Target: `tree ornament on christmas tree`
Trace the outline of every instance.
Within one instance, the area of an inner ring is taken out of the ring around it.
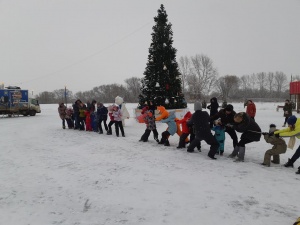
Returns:
[[[163,70],[167,70],[166,64],[165,66],[164,64]]]
[[[169,90],[169,84],[166,84],[166,90]]]
[[[163,45],[163,47],[166,47],[167,46],[164,42]]]
[[[169,101],[166,97],[165,104],[169,104]]]
[[[159,88],[160,86],[158,82],[157,82],[155,86],[155,87]]]

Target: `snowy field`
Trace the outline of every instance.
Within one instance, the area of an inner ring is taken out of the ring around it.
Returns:
[[[300,141],[297,140],[294,150],[288,150],[281,158],[281,165],[261,166],[265,151],[272,147],[263,140],[246,145],[245,163],[236,163],[226,157],[232,152],[232,141],[226,133],[225,156],[217,156],[218,160],[212,160],[207,157],[209,146],[202,142],[202,153],[187,153],[184,149],[177,150],[178,136],[170,137],[170,147],[158,145],[151,135],[147,143],[137,142],[145,129],[145,125],[137,123],[134,118],[127,119],[125,130],[126,138],[92,132],[63,129],[57,111],[57,105],[41,105],[42,113],[34,117],[0,118],[0,137],[1,142],[0,159],[0,225],[45,225],[52,224],[75,225],[115,225],[119,224],[134,225],[158,225],[162,224],[183,225],[213,225],[217,224],[230,225],[285,225],[292,224],[300,216],[299,193],[300,176],[295,174],[296,169],[300,164],[299,159],[295,164],[296,168],[286,168],[282,165],[292,156]],[[256,103],[257,109],[256,120],[264,132],[268,131],[269,123],[274,123],[281,129],[284,119],[282,109],[276,113],[277,103]],[[233,104],[236,112],[245,111],[243,103]],[[129,111],[133,117],[133,109],[138,104],[126,104]],[[158,130],[160,134],[166,129],[166,124],[158,124]],[[189,103],[189,107],[193,113],[193,105]]]

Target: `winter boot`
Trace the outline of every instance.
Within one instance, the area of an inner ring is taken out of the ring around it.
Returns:
[[[154,136],[155,141],[158,143],[159,143],[159,141],[158,136]]]
[[[239,147],[238,158],[236,161],[239,162],[244,162],[245,151],[245,147]]]
[[[286,167],[292,167],[293,168],[294,167],[293,163],[290,158],[289,158],[287,163],[283,165]]]
[[[170,144],[168,140],[169,139],[167,139],[164,144],[164,146],[170,146]]]
[[[234,158],[238,155],[239,151],[239,146],[235,146],[233,152],[227,157],[230,158]]]
[[[285,122],[282,127],[285,127],[286,126]]]

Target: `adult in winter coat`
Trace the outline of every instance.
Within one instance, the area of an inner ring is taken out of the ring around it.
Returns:
[[[78,98],[73,105],[72,105],[74,113],[74,117],[75,125],[74,129],[78,129],[80,128],[79,119],[80,121],[79,114],[79,109],[81,102],[80,98],[79,100]]]
[[[218,111],[219,105],[216,97],[214,97],[210,99],[210,105],[206,106],[208,107],[206,108],[210,110],[210,115],[211,117],[215,115],[217,112],[218,114]],[[213,120],[210,120],[210,128],[214,127],[213,126]]]
[[[247,102],[247,106],[246,113],[254,120],[256,113],[256,107],[252,100],[248,100]]]
[[[275,135],[282,137],[292,137],[294,136],[300,139],[300,119],[297,119],[294,115],[290,117],[287,119],[288,127],[284,129],[280,130],[274,132]],[[299,146],[294,154],[291,159],[289,159],[287,163],[283,166],[288,167],[293,167],[294,162],[300,157],[300,146]]]
[[[245,145],[252,142],[256,142],[260,140],[261,136],[261,130],[259,126],[249,115],[244,112],[239,112],[241,113],[237,113],[234,117],[234,122],[236,123],[232,126],[238,132],[242,133],[240,140],[234,148],[233,152],[228,156],[231,158],[235,158],[238,154],[238,159],[234,161],[238,162],[242,162],[244,161],[245,151]]]
[[[102,104],[104,103],[98,103],[97,112],[97,116],[98,120],[97,125],[98,123],[99,134],[103,134],[102,123],[103,122],[105,130],[108,131],[108,127],[106,122],[108,117],[108,112],[107,108]]]
[[[67,107],[63,104],[65,103],[60,103],[58,108],[58,112],[60,117],[62,121],[62,127],[63,129],[67,128],[65,126],[66,113]]]
[[[219,145],[217,141],[213,135],[212,135],[210,126],[209,124],[210,118],[207,112],[206,111],[202,111],[202,107],[200,102],[195,102],[194,107],[195,112],[192,116],[190,120],[187,122],[188,126],[194,126],[195,134],[195,138],[190,144],[187,150],[187,152],[194,152],[194,148],[198,145],[200,141],[204,140],[206,143],[210,145],[210,150],[208,154],[208,156],[212,159],[216,159],[215,155],[218,149]]]
[[[141,137],[139,141],[147,142],[150,134],[151,132],[152,131],[154,135],[154,139],[158,142],[159,142],[158,137],[158,133],[156,129],[156,127],[155,118],[153,113],[148,106],[146,106],[142,109],[141,116],[142,120],[144,121],[146,125],[146,129],[144,133]]]
[[[233,110],[233,106],[230,104],[229,104],[223,109],[219,110],[219,112],[212,116],[211,115],[211,120],[215,121],[216,120],[220,119],[219,124],[225,126],[228,124],[234,124],[234,117],[236,114],[237,113]],[[229,127],[226,127],[225,131],[231,138],[233,142],[233,147],[235,147],[236,146],[238,142],[238,138],[236,132],[233,128],[228,126]]]
[[[273,134],[276,130],[277,131],[275,123],[270,125],[269,133],[262,133],[266,142],[271,144],[273,145],[272,149],[267,150],[265,153],[264,157],[264,161],[262,164],[262,165],[270,167],[271,162],[273,163],[276,164],[280,164],[280,154],[282,154],[286,152],[287,148],[287,146],[285,142],[282,138],[278,137],[277,137]],[[273,156],[273,160],[271,161],[271,157]]]
[[[284,113],[283,116],[285,117],[285,121],[284,122],[283,127],[285,127],[288,119],[291,115],[292,117],[292,105],[288,99],[285,101],[285,104],[283,108]]]
[[[166,131],[162,132],[162,137],[160,142],[158,143],[160,144],[164,144],[166,146],[170,146],[169,141],[168,139],[171,134],[172,136],[176,133],[177,129],[177,126],[175,120],[175,111],[171,111],[166,119],[162,119],[161,122],[163,123],[167,123],[168,127]]]

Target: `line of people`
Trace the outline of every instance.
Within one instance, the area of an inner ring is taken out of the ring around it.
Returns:
[[[178,134],[179,138],[179,142],[177,148],[185,148],[188,143],[187,152],[194,152],[195,147],[201,152],[201,141],[205,141],[211,147],[207,155],[212,159],[216,159],[216,155],[222,156],[224,152],[225,134],[226,132],[232,140],[233,149],[231,153],[228,157],[233,158],[235,162],[243,162],[245,157],[246,145],[253,142],[258,142],[263,135],[266,142],[273,145],[272,149],[266,151],[262,165],[270,167],[271,163],[280,164],[280,155],[286,152],[287,146],[282,137],[296,137],[300,139],[300,121],[293,115],[285,119],[284,126],[287,122],[288,127],[282,130],[278,130],[274,124],[271,124],[268,132],[262,132],[260,127],[254,120],[256,108],[251,105],[255,103],[248,99],[248,105],[255,109],[250,116],[248,112],[235,112],[232,105],[228,104],[225,108],[218,110],[213,109],[218,106],[216,98],[212,98],[209,108],[216,110],[209,115],[206,111],[202,111],[202,105],[199,101],[194,103],[194,113],[187,112],[182,119],[176,118],[174,110],[169,112],[162,106],[156,106],[151,102],[143,107],[141,114],[138,120],[146,124],[146,129],[139,141],[147,142],[152,130],[153,137],[158,143],[166,146],[170,146],[169,137]],[[72,107],[67,108],[63,103],[59,104],[58,112],[62,120],[62,125],[65,130],[65,119],[69,128],[81,130],[94,131],[103,134],[102,122],[108,135],[112,135],[112,125],[115,124],[116,135],[119,136],[119,129],[123,137],[125,137],[124,129],[122,123],[122,113],[120,109],[117,105],[112,105],[106,108],[102,103],[97,103],[97,111],[96,108],[96,101],[86,105],[79,100],[77,100]],[[285,167],[293,167],[294,162],[300,157],[300,145],[292,157],[285,165]],[[160,140],[155,121],[159,121],[168,125],[166,130],[162,132]],[[236,132],[242,133],[239,141]],[[155,110],[158,110],[159,116],[155,117]],[[111,122],[107,125],[108,114]],[[287,115],[285,107],[283,116]],[[297,173],[300,173],[300,168]]]
[[[156,107],[160,115],[156,119],[154,113],[155,107],[146,105],[143,109],[141,117],[146,124],[146,130],[139,141],[147,141],[152,130],[155,138],[159,144],[170,145],[168,140],[169,136],[176,133],[180,133],[179,143],[177,148],[185,148],[189,134],[190,136],[190,143],[186,152],[194,152],[195,146],[201,152],[201,141],[205,141],[211,147],[208,156],[212,159],[216,159],[214,155],[223,155],[224,151],[225,133],[228,133],[232,140],[233,146],[233,150],[228,157],[233,158],[235,162],[243,162],[245,157],[246,147],[247,144],[260,141],[262,135],[266,142],[274,146],[265,152],[264,159],[262,165],[266,166],[270,166],[271,162],[275,164],[280,164],[280,154],[286,153],[287,146],[282,137],[291,137],[295,136],[300,138],[300,119],[299,125],[295,124],[297,120],[295,116],[290,116],[286,121],[289,127],[281,131],[277,129],[275,124],[271,124],[268,132],[262,132],[261,129],[254,119],[256,112],[256,108],[252,100],[248,100],[247,103],[250,107],[248,111],[236,113],[233,109],[233,105],[229,104],[223,109],[209,115],[206,111],[202,111],[202,106],[200,102],[195,102],[194,107],[195,114],[188,113],[180,120],[176,119],[173,111],[168,112],[161,106]],[[160,121],[168,125],[166,131],[162,132],[162,139],[158,141],[158,133],[156,129],[155,121]],[[300,157],[300,145],[292,158],[283,166],[288,167],[293,167],[293,163]],[[239,141],[236,132],[242,133]],[[216,97],[211,102],[217,102]],[[296,173],[300,173],[300,167],[299,167]],[[181,125],[183,131],[177,126]],[[214,136],[212,133],[214,130]]]
[[[124,127],[122,122],[123,116],[122,112],[119,106],[114,104],[107,107],[104,106],[103,103],[98,102],[98,103],[94,100],[90,103],[84,104],[81,100],[77,99],[73,105],[67,108],[64,103],[60,103],[58,108],[58,112],[60,117],[62,121],[62,128],[65,129],[66,127],[66,122],[69,129],[79,130],[84,131],[92,131],[100,133],[98,134],[103,134],[103,126],[108,135],[112,135],[112,126],[115,125],[115,130],[116,136],[119,136],[120,130],[122,136],[125,137]],[[107,125],[108,115],[110,119],[110,121]]]

